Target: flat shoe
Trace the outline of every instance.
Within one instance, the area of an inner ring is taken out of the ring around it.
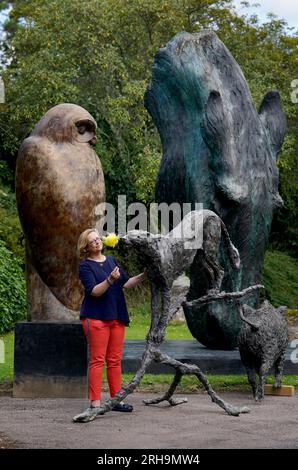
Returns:
[[[112,409],[112,411],[128,412],[132,412],[133,410],[133,406],[128,404],[116,404]]]

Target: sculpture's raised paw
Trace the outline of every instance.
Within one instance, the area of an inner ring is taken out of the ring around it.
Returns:
[[[168,400],[171,406],[176,406],[180,404],[187,403],[188,401],[188,399],[186,398],[171,398]]]
[[[229,405],[227,406],[226,406],[225,410],[229,415],[234,416],[238,416],[243,413],[249,413],[250,411],[250,409],[249,408],[245,406],[241,407],[231,406],[233,405]]]
[[[238,412],[243,413],[250,413],[250,409],[248,407],[244,406],[242,407],[240,407],[239,409],[240,411]]]

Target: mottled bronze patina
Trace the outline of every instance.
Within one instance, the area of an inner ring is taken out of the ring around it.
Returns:
[[[57,105],[49,110],[38,123],[28,138],[24,140],[19,151],[16,170],[16,191],[18,211],[26,240],[28,315],[30,321],[41,320],[51,321],[64,320],[71,321],[78,318],[78,312],[83,294],[81,284],[78,277],[78,261],[76,253],[76,245],[80,233],[87,228],[94,227],[99,228],[103,212],[103,203],[105,199],[104,177],[100,161],[92,147],[96,142],[96,123],[92,116],[80,106],[66,103]]]
[[[283,204],[278,189],[279,180],[277,158],[284,140],[286,129],[286,119],[279,93],[273,90],[264,95],[259,111],[255,108],[248,85],[239,66],[227,48],[213,31],[201,31],[197,33],[180,32],[165,46],[158,50],[152,70],[152,79],[145,94],[145,104],[155,123],[160,135],[163,152],[156,185],[156,203],[179,203],[182,209],[184,203],[190,203],[193,210],[196,203],[201,203],[205,209],[213,211],[223,220],[240,255],[242,266],[239,271],[226,269],[222,283],[222,289],[229,292],[245,289],[250,286],[260,283],[265,253],[274,211]],[[232,298],[229,302],[219,300],[195,308],[184,306],[186,321],[194,337],[205,346],[220,349],[232,349],[237,347],[237,338],[241,325],[237,306]],[[209,288],[209,280],[203,271],[194,265],[190,272],[190,289],[188,295],[189,301],[205,296]],[[259,291],[255,290],[245,302],[254,308],[258,306]],[[221,266],[227,266],[227,253],[222,245],[219,259]]]

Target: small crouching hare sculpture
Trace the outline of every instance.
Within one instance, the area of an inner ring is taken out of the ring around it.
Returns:
[[[247,371],[248,379],[253,391],[253,395],[256,401],[262,400],[264,396],[264,387],[266,380],[271,368],[274,367],[275,381],[274,388],[281,387],[281,381],[282,377],[286,351],[288,344],[288,326],[284,315],[287,309],[283,306],[275,309],[268,301],[264,301],[258,309],[254,309],[246,305],[241,306],[238,301],[238,307],[241,318],[245,323],[240,331],[238,338],[238,343],[241,359]],[[256,373],[259,377],[259,381],[257,384]]]

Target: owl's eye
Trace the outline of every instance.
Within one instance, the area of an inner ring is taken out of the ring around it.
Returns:
[[[96,123],[86,119],[83,119],[76,122],[75,123],[76,128],[77,132],[75,139],[79,142],[84,143],[90,143],[90,145],[95,145],[96,141],[96,136],[95,138],[96,130]]]
[[[86,127],[84,126],[79,126],[78,129],[78,133],[80,134],[84,134],[86,131]]]

